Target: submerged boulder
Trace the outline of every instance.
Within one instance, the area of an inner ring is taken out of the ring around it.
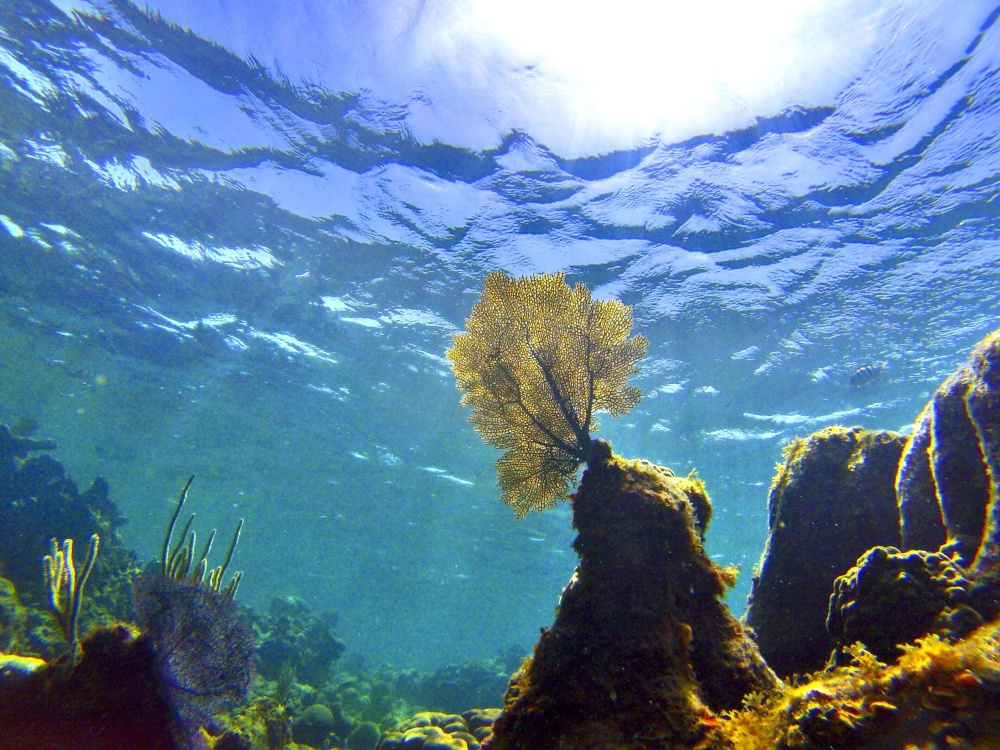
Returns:
[[[849,570],[861,555],[875,546],[900,546],[900,537],[894,478],[906,438],[893,432],[831,426],[789,444],[784,451],[784,463],[780,466],[769,493],[769,535],[749,599],[746,619],[768,664],[781,676],[816,670],[824,665],[836,643],[826,630],[829,601],[835,578]]]
[[[581,561],[561,598],[554,624],[543,631],[532,658],[512,677],[503,709],[484,748],[491,750],[539,750],[694,746],[715,721],[713,712],[738,708],[746,694],[772,688],[779,682],[720,598],[733,579],[732,571],[717,568],[705,554],[701,540],[711,506],[699,480],[679,478],[647,462],[625,460],[611,455],[610,446],[604,443],[605,460],[592,462],[573,498],[574,523],[579,533],[574,545]]]
[[[829,614],[830,628],[840,647],[860,641],[886,661],[896,657],[898,646],[930,632],[955,640],[1000,614],[1000,439],[1000,330],[989,335],[973,349],[969,359],[937,389],[917,420],[902,456],[896,483],[903,549],[873,550],[837,580]]]

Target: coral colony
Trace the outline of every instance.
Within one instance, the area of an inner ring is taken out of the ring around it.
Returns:
[[[82,495],[54,459],[30,455],[55,446],[0,429],[0,648],[0,748],[149,748],[413,750],[719,750],[1000,748],[1000,330],[983,339],[962,367],[937,390],[909,435],[833,426],[788,444],[768,497],[770,535],[753,583],[745,625],[720,600],[737,573],[715,565],[703,551],[713,507],[702,481],[650,463],[616,456],[609,442],[594,437],[597,410],[617,417],[637,405],[642,393],[628,383],[648,345],[632,332],[631,310],[617,301],[595,301],[581,283],[570,289],[561,273],[516,279],[499,272],[487,275],[483,293],[448,355],[473,424],[485,441],[505,451],[495,465],[503,499],[519,518],[565,501],[571,504],[579,562],[530,658],[517,654],[424,676],[337,665],[346,645],[298,599],[278,598],[265,616],[244,608],[244,624],[234,599],[241,573],[223,581],[240,536],[241,520],[221,566],[208,567],[214,531],[199,550],[191,516],[172,539],[192,481],[183,488],[165,535],[161,557],[143,572],[114,532],[122,522],[101,480]],[[71,540],[90,537],[89,552],[78,569]],[[882,366],[866,365],[854,376],[858,387],[877,376]]]

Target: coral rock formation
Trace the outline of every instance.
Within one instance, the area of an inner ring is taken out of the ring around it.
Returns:
[[[175,715],[164,693],[152,641],[146,636],[135,637],[125,628],[96,631],[82,642],[83,658],[70,673],[60,661],[22,677],[6,678],[0,682],[0,748],[7,750],[30,748],[81,748],[116,750],[171,750],[186,746],[176,724]]]
[[[954,558],[941,553],[918,550],[902,552],[892,547],[875,547],[863,555],[852,569],[836,579],[830,600],[827,627],[839,648],[859,641],[882,661],[891,663],[899,654],[899,645],[911,642],[933,631],[943,634],[963,634],[983,623],[980,615],[970,607],[969,585]]]
[[[422,712],[398,724],[384,734],[377,746],[378,750],[478,750],[490,736],[492,724],[499,713],[499,709],[474,709],[458,714],[449,714],[437,712]]]
[[[1000,622],[993,622],[973,632],[966,640],[953,644],[933,635],[906,647],[895,665],[888,667],[858,645],[850,649],[851,664],[820,673],[765,698],[755,696],[744,710],[725,716],[703,745],[714,750],[825,750],[840,748],[917,750],[1000,747]]]
[[[835,645],[825,626],[834,579],[852,567],[860,555],[875,546],[900,546],[894,478],[906,438],[891,432],[831,427],[789,444],[769,493],[769,536],[751,592],[746,618],[769,665],[781,676],[818,670],[826,661]]]
[[[544,631],[532,657],[512,679],[503,709],[485,746],[491,750],[531,750],[678,747],[694,746],[714,722],[713,710],[735,709],[749,692],[773,688],[778,681],[719,598],[732,581],[732,572],[718,569],[703,552],[701,533],[707,521],[708,499],[699,481],[679,478],[646,462],[625,460],[612,456],[607,442],[596,441],[604,460],[592,462],[573,498],[574,523],[579,533],[574,545],[582,560],[561,598],[554,625]]]
[[[897,646],[930,632],[957,639],[1000,613],[1000,495],[997,484],[1000,468],[1000,331],[990,334],[974,348],[967,362],[938,388],[918,418],[901,458],[896,483],[903,548],[910,551],[873,550],[837,582],[829,616],[830,627],[842,645],[859,640],[885,660],[892,659]]]
[[[897,480],[903,548],[935,550],[944,545],[957,554],[962,565],[978,576],[994,574],[1000,553],[1000,383],[1000,331],[994,331],[974,348],[967,362],[939,387],[919,417],[906,447]]]

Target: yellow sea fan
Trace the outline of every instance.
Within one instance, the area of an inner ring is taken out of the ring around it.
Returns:
[[[462,403],[474,408],[470,420],[485,441],[507,451],[496,463],[503,501],[515,508],[518,518],[568,497],[570,480],[577,467],[589,457],[592,433],[597,427],[595,412],[602,409],[617,417],[638,404],[642,391],[626,384],[629,376],[637,372],[636,362],[645,354],[649,342],[642,336],[628,337],[632,327],[631,309],[617,300],[594,300],[582,282],[570,289],[562,272],[517,278],[496,271],[486,276],[483,293],[466,323],[466,332],[454,335],[454,347],[447,352],[460,389],[464,392]]]

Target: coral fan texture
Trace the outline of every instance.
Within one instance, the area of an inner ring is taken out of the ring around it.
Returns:
[[[454,347],[448,351],[459,388],[464,392],[462,403],[475,409],[470,419],[485,441],[506,450],[496,465],[503,501],[514,508],[519,518],[568,498],[571,478],[579,465],[589,459],[592,431],[597,429],[596,410],[605,410],[617,417],[639,403],[641,392],[627,383],[627,378],[638,370],[635,363],[645,354],[648,343],[642,336],[629,337],[632,325],[631,309],[616,300],[594,301],[583,283],[569,288],[562,273],[515,278],[496,271],[486,277],[484,289],[467,322],[467,332],[454,336]]]
[[[227,703],[239,703],[247,698],[254,674],[254,633],[238,618],[236,602],[204,585],[178,580],[156,573],[146,573],[135,581],[135,607],[138,619],[153,645],[165,689],[182,725],[190,737],[202,726],[212,725],[214,712]]]

